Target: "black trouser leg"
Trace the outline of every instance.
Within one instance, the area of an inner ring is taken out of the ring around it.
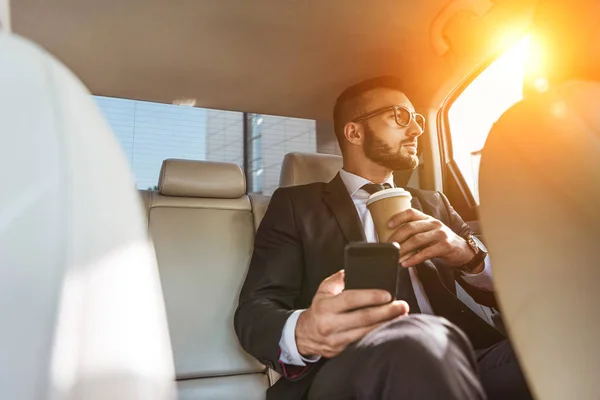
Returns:
[[[523,374],[513,349],[507,339],[487,349],[475,351],[479,369],[481,381],[489,400],[502,400],[506,399],[515,400],[528,400],[532,398]]]
[[[461,400],[486,399],[476,372],[477,366],[472,349],[465,335],[457,328],[446,320],[438,317],[419,314],[414,314],[388,323],[367,335],[362,340],[351,346],[338,356],[328,361],[317,374],[313,382],[308,396],[309,400],[374,399],[381,400],[394,399]]]

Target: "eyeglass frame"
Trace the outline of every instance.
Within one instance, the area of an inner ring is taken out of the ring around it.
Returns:
[[[401,105],[393,105],[377,109],[367,114],[358,117],[351,121],[354,123],[363,121],[385,112],[389,110],[393,110],[396,124],[402,127],[408,127],[413,119],[423,132],[424,130],[426,120],[424,116],[421,114],[411,111],[407,108]],[[410,117],[408,124],[404,125],[399,122],[398,117],[398,109],[403,109],[409,113]],[[419,125],[416,119],[417,114],[423,119],[423,126]]]

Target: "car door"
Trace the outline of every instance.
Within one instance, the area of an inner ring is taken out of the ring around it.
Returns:
[[[464,220],[468,222],[476,233],[480,234],[478,227],[478,211],[479,201],[478,182],[479,160],[488,134],[492,126],[507,109],[522,99],[526,56],[530,38],[527,36],[476,68],[462,80],[447,97],[437,115],[438,139],[440,143],[442,166],[443,191]]]
[[[479,161],[488,134],[492,126],[507,109],[522,99],[526,56],[530,37],[524,37],[503,51],[494,56],[476,68],[459,83],[445,100],[437,115],[437,124],[442,170],[443,190],[456,210],[470,226],[473,232],[485,243],[479,227],[478,216],[479,198],[478,183]],[[477,304],[462,289],[458,288],[459,296],[466,304],[490,322],[502,329],[498,317],[498,311]]]

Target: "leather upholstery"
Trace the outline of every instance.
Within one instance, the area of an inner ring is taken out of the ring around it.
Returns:
[[[156,208],[162,207],[200,209],[207,208],[205,209],[241,210],[248,211],[250,208],[250,199],[246,196],[235,199],[198,198],[191,198],[177,197],[163,196],[156,192],[148,192],[150,195],[150,202],[149,207]]]
[[[283,160],[280,178],[280,187],[301,185],[318,182],[330,182],[343,166],[342,156],[317,153],[308,153],[294,152],[287,154]],[[394,181],[397,186],[409,186],[418,187],[419,185],[417,174],[410,170],[394,171]]]
[[[495,283],[505,322],[536,398],[543,399],[593,399],[600,393],[600,347],[597,342],[600,329],[600,291],[598,287],[600,276],[598,245],[600,236],[600,116],[597,109],[600,98],[600,82],[570,82],[546,93],[531,97],[506,112],[494,126],[487,140],[482,156],[480,174],[481,224],[493,262]]]
[[[268,378],[264,373],[259,374],[253,374],[234,376],[215,377],[196,380],[186,380],[178,382],[178,400],[227,400],[232,399],[255,400],[265,400],[265,391],[268,384]]]
[[[141,192],[147,200],[150,233],[154,241],[165,299],[173,349],[180,399],[264,399],[269,382],[265,367],[241,349],[233,329],[233,314],[253,249],[255,220],[249,197],[243,194],[235,198],[215,198],[226,193],[232,193],[239,188],[239,180],[224,181],[231,172],[231,164],[196,161],[176,165],[178,176],[197,176],[199,182],[214,182],[218,177],[223,180],[214,191],[190,180],[185,184],[194,188],[195,193],[202,193],[204,197],[184,197],[164,196],[156,192]],[[168,172],[174,161],[166,160],[170,165],[162,168]],[[226,187],[230,182],[234,189]],[[191,171],[184,171],[187,165]],[[200,178],[198,171],[204,171]]]
[[[343,166],[342,157],[335,155],[312,153],[306,153],[294,152],[286,155],[283,161],[280,179],[280,187],[300,185],[317,182],[327,182],[331,181]]]
[[[253,194],[249,195],[252,207],[252,211],[254,218],[254,225],[255,231],[258,230],[260,223],[266,212],[268,205],[270,201],[270,197],[268,196]]]
[[[242,197],[246,191],[245,175],[239,165],[231,163],[171,159],[163,161],[159,181],[159,192],[165,196],[233,199]]]
[[[51,398],[56,400],[91,399],[170,399],[174,393],[172,357],[160,284],[153,251],[148,239],[141,208],[127,163],[118,144],[87,90],[75,76],[45,51],[25,40],[5,33],[0,33],[0,176],[2,183],[0,202],[0,350],[3,362],[0,368],[0,398],[26,400]]]

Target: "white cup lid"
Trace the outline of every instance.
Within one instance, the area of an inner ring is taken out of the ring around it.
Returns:
[[[382,200],[388,198],[401,196],[408,197],[409,200],[413,198],[409,192],[404,189],[400,188],[388,188],[390,189],[385,189],[377,192],[371,195],[367,201],[367,206],[376,201]]]

